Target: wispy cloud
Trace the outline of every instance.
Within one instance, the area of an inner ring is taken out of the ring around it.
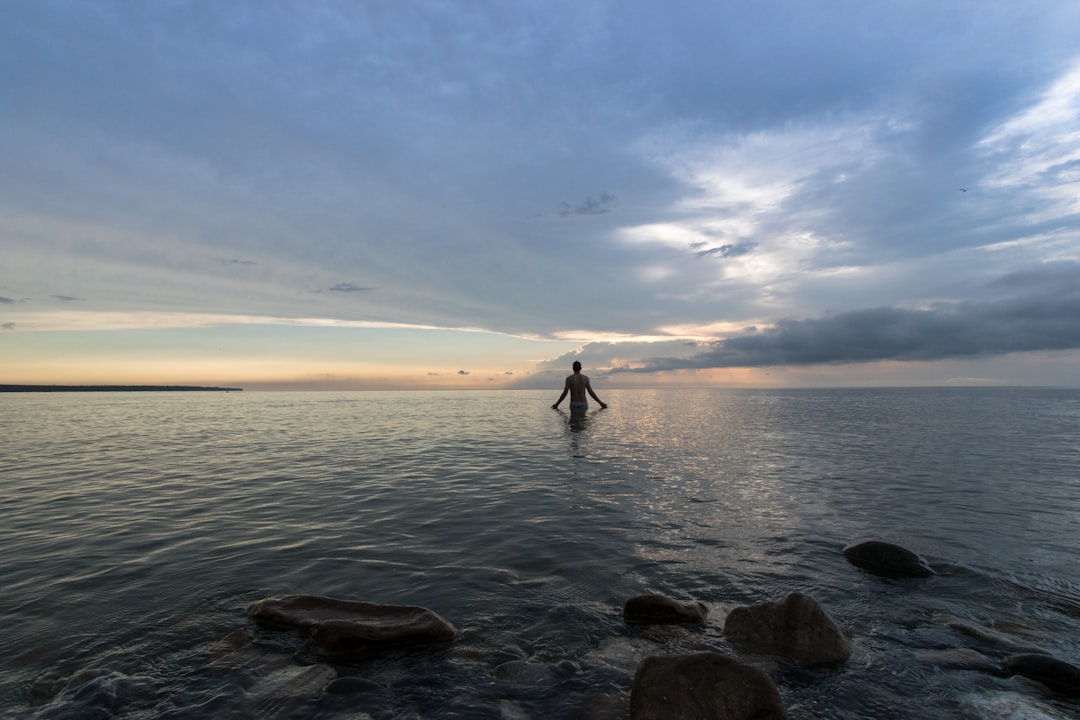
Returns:
[[[562,202],[559,214],[562,217],[576,216],[599,215],[609,213],[617,206],[617,197],[608,193],[602,193],[599,197],[595,198],[590,196],[578,203],[572,203]]]
[[[375,289],[370,287],[359,286],[350,282],[342,282],[328,288],[326,289],[330,292],[340,292],[344,293],[365,292]]]
[[[758,244],[754,242],[746,242],[738,244],[726,244],[702,250],[698,250],[694,253],[698,258],[713,257],[727,258],[736,257],[751,252]],[[695,243],[695,245],[700,247],[703,243]]]

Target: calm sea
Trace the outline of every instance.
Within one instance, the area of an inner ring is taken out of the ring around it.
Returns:
[[[992,659],[1029,645],[1080,665],[1080,390],[996,389],[751,390],[602,391],[610,408],[577,420],[549,408],[558,392],[152,393],[9,394],[0,396],[4,428],[0,456],[0,715],[47,718],[386,718],[566,719],[626,717],[633,669],[644,655],[700,649],[736,654],[720,633],[728,610],[803,592],[817,599],[854,640],[854,656],[828,673],[797,670],[771,658],[742,656],[772,673],[793,718],[937,718],[1076,717],[1080,703],[1055,697],[1034,683],[923,662],[925,651],[972,647]],[[291,592],[428,607],[455,624],[460,636],[450,647],[392,655],[338,671],[371,681],[350,694],[293,691],[282,678],[311,659],[297,637],[251,626],[244,609],[259,598]],[[623,600],[644,592],[702,601],[710,608],[709,626],[660,635],[622,624]],[[840,554],[844,545],[872,538],[902,544],[926,558],[939,574],[927,580],[885,581],[857,570]],[[223,659],[222,639],[240,627],[253,634],[252,645]]]

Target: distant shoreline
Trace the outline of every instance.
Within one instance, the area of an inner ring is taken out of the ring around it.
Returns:
[[[240,392],[243,388],[190,386],[166,385],[0,385],[0,392],[131,392],[176,391],[203,391],[226,392]]]

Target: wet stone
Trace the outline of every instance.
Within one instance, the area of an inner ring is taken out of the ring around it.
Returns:
[[[681,602],[656,593],[632,597],[625,601],[623,613],[625,623],[637,625],[670,624],[688,623],[705,624],[707,617],[707,608],[701,602]]]
[[[735,608],[727,616],[724,627],[724,637],[752,651],[783,656],[805,666],[833,664],[847,660],[851,654],[850,642],[839,627],[815,599],[800,593],[791,593],[781,602],[760,604],[755,606]]]
[[[639,666],[634,679],[630,703],[630,720],[783,720],[788,717],[775,684],[764,671],[732,658],[713,653],[700,653],[688,655],[647,657]]]
[[[1048,655],[1032,653],[1024,653],[1005,657],[1001,664],[1002,670],[1008,675],[1019,675],[1042,684],[1054,692],[1071,697],[1080,697],[1080,668],[1069,663]]]
[[[853,565],[873,575],[893,579],[930,577],[936,574],[925,561],[913,552],[898,545],[880,541],[869,541],[846,546],[842,552],[847,560]]]
[[[379,683],[365,678],[354,676],[346,676],[337,678],[328,684],[325,690],[327,693],[345,695],[373,694],[372,693],[380,694],[389,693],[388,689]]]
[[[433,611],[420,607],[376,604],[311,595],[294,595],[264,599],[249,606],[248,615],[261,623],[278,627],[289,627],[305,631],[309,634],[320,654],[337,659],[362,658],[372,654],[401,648],[449,642],[455,637],[455,630],[452,625]]]
[[[500,684],[516,688],[520,691],[528,689],[549,688],[554,686],[557,682],[557,677],[553,668],[543,663],[517,660],[513,660],[499,665],[494,670],[493,675]]]

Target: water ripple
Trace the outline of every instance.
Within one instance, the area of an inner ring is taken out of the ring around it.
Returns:
[[[132,717],[244,716],[262,666],[211,669],[207,660],[230,630],[247,626],[245,605],[269,594],[307,592],[432,607],[463,630],[456,651],[385,660],[362,670],[392,690],[377,719],[427,716],[498,717],[509,711],[570,720],[599,696],[624,707],[630,678],[608,661],[632,653],[633,634],[621,623],[621,604],[628,596],[650,591],[707,602],[714,620],[695,639],[727,652],[720,630],[725,612],[741,604],[777,600],[796,589],[818,598],[856,638],[857,657],[836,676],[799,680],[778,676],[796,717],[846,718],[887,711],[889,717],[947,717],[970,693],[993,691],[1001,680],[972,673],[944,674],[913,659],[916,650],[958,638],[937,619],[946,615],[1036,634],[1062,657],[1079,658],[1080,578],[1077,567],[1080,396],[1076,393],[997,389],[973,391],[607,391],[611,408],[579,421],[551,411],[546,393],[114,394],[0,396],[5,417],[15,417],[0,458],[4,627],[0,651],[13,660],[2,674],[0,708],[28,709],[56,701],[67,678],[87,668],[106,668],[103,682]],[[932,560],[940,576],[915,586],[881,581],[851,567],[839,552],[848,542],[874,538],[900,542]],[[281,707],[282,717],[330,716],[338,708],[326,697],[319,706]],[[497,680],[493,667],[508,658],[548,664]],[[303,652],[289,636],[259,635],[258,647]],[[505,684],[512,677],[544,678],[547,690]]]

